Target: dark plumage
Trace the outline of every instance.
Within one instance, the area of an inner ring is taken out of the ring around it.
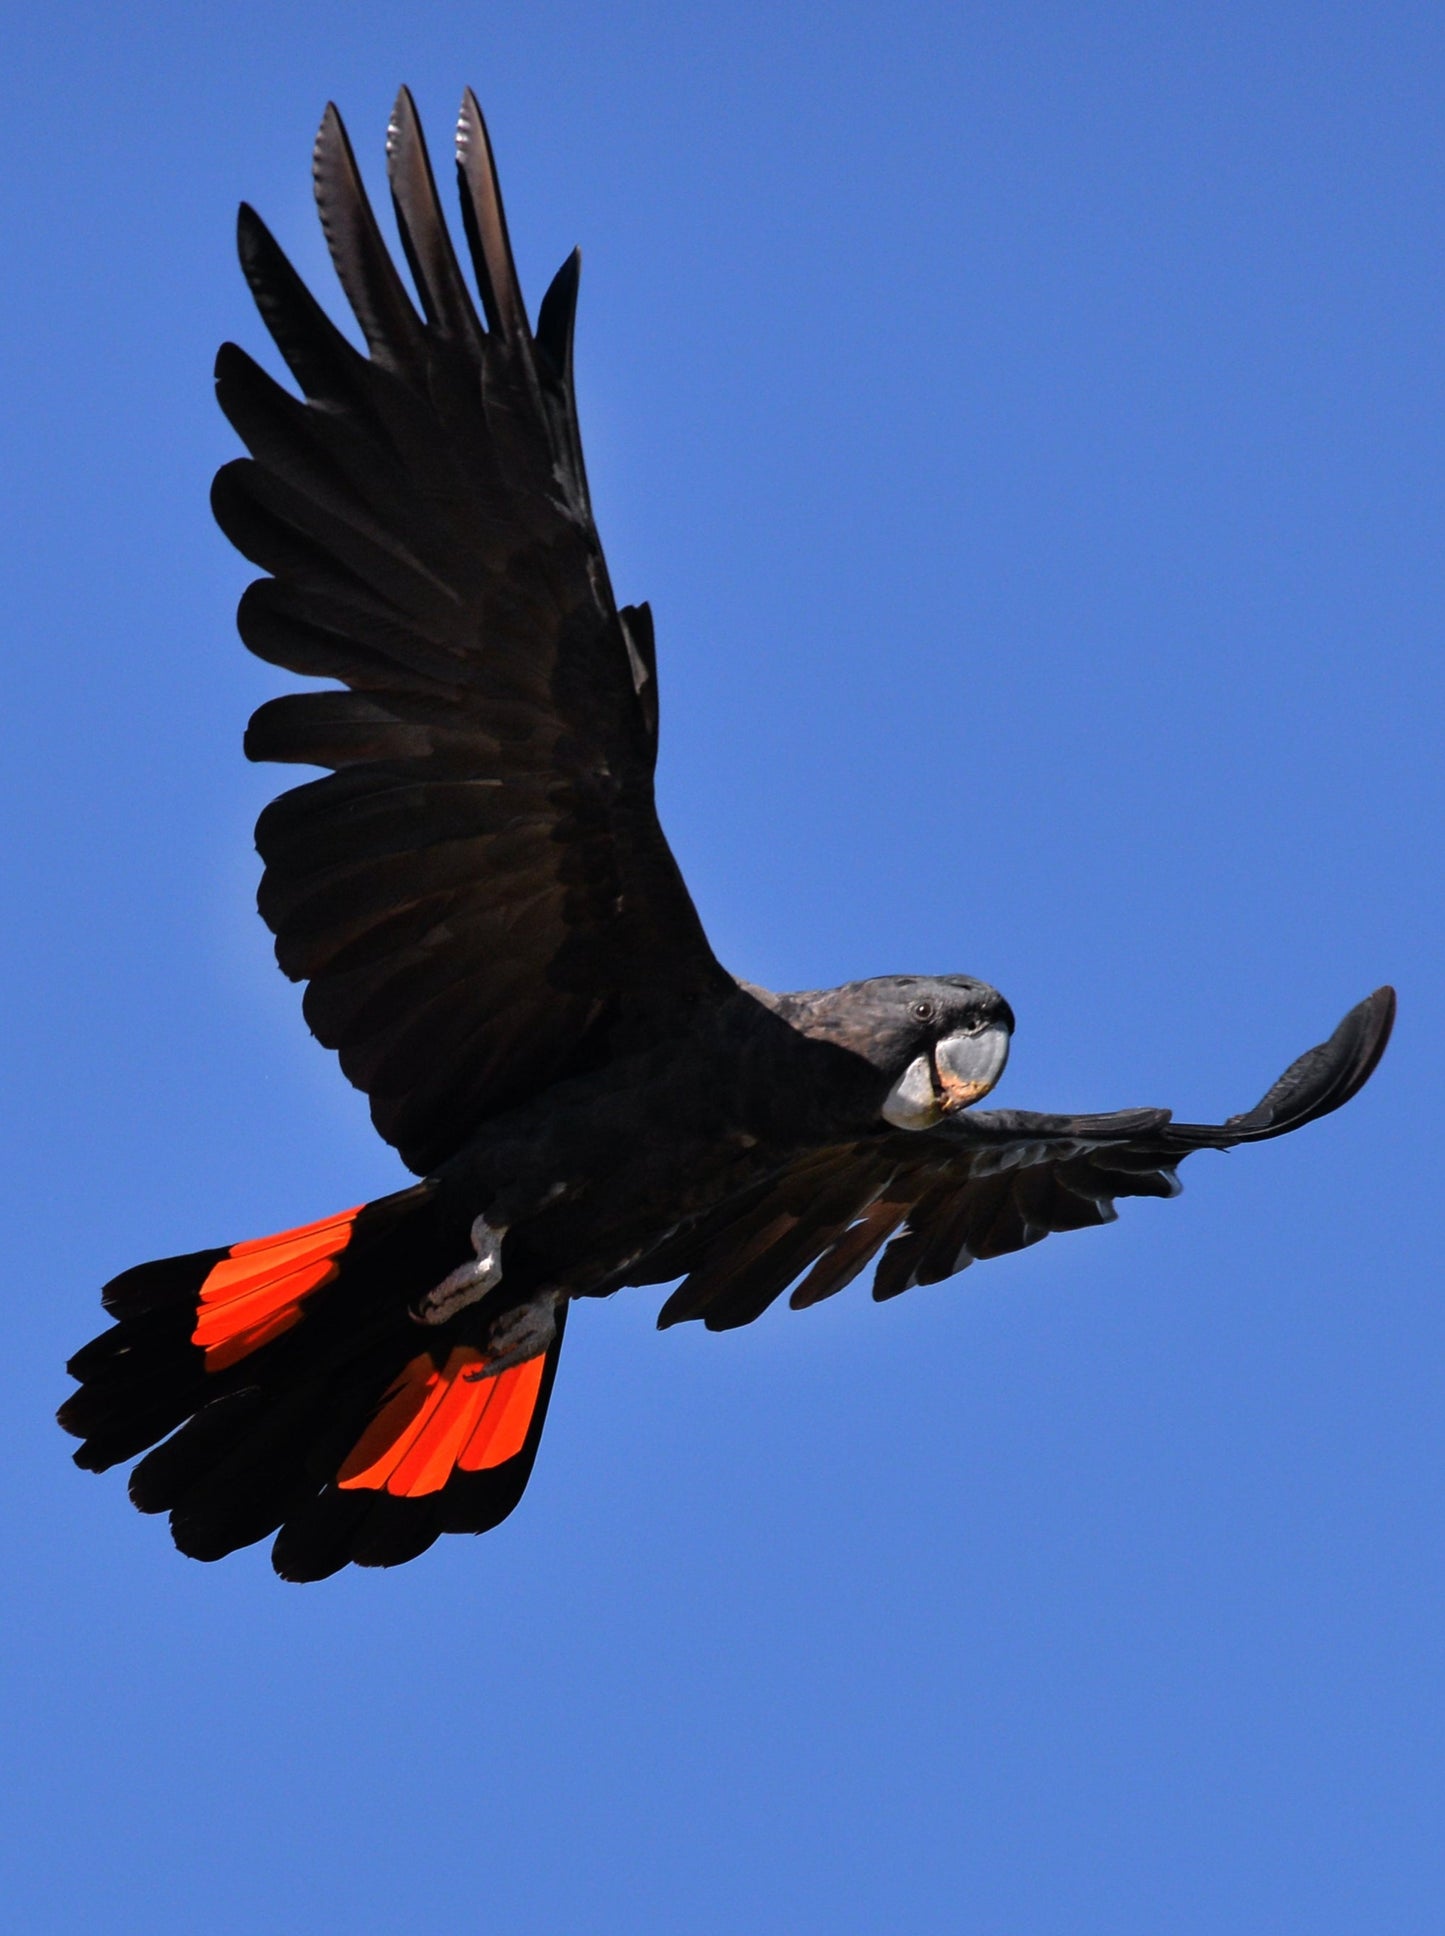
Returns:
[[[263,572],[238,611],[245,645],[288,671],[340,683],[263,704],[246,733],[248,756],[330,770],[278,798],[259,818],[260,904],[284,972],[307,983],[304,1010],[420,1183],[298,1231],[136,1267],[103,1292],[115,1325],[70,1361],[80,1387],[60,1412],[93,1470],[146,1451],[130,1482],[139,1509],[168,1513],[180,1549],[208,1559],[274,1532],[277,1570],[297,1579],[413,1558],[443,1531],[492,1527],[521,1497],[545,1419],[570,1298],[678,1279],[659,1321],[746,1324],[787,1291],[795,1309],[836,1293],[872,1263],[878,1300],[1059,1232],[1110,1222],[1118,1197],[1175,1195],[1181,1157],[1286,1133],[1346,1102],[1368,1077],[1389,1038],[1394,996],[1381,988],[1284,1074],[1255,1109],[1218,1126],[1178,1124],[1158,1108],[1070,1117],[972,1109],[1001,1075],[1015,1019],[999,993],[965,976],[891,978],[780,996],[735,980],[715,959],[655,815],[656,661],[649,609],[615,605],[588,497],[571,375],[579,258],[566,262],[528,325],[483,120],[469,93],[457,129],[458,180],[480,316],[452,246],[410,96],[401,93],[387,137],[389,181],[415,303],[384,246],[338,115],[328,107],[314,152],[317,203],[336,269],[369,349],[358,354],[318,307],[253,211],[240,211],[240,260],[259,309],[301,391],[299,400],[232,344],[217,357],[217,397],[250,454],[219,472],[212,501],[223,531]]]

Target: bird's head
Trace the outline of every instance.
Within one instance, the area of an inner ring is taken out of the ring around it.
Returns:
[[[879,1114],[894,1127],[911,1130],[927,1129],[985,1096],[1003,1075],[1015,1020],[1007,1001],[991,986],[965,976],[924,977],[891,976],[851,984],[810,999],[808,1014],[797,1018],[807,1034],[834,1042],[864,1058],[884,1080]]]
[[[966,977],[891,978],[879,989],[883,997],[880,1035],[887,1040],[894,1077],[879,1113],[893,1126],[910,1130],[926,1129],[984,1097],[996,1085],[1006,1066],[1015,1019],[1007,1002],[994,988]]]

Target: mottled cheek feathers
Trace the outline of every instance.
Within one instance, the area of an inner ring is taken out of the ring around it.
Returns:
[[[882,1117],[896,1128],[918,1130],[934,1127],[948,1115],[982,1098],[996,1085],[1008,1059],[1010,1031],[1002,1019],[981,1024],[975,1023],[948,1035],[914,1058],[890,1089],[881,1109]]]

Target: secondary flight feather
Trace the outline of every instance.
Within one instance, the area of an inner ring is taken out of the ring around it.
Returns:
[[[143,1512],[167,1512],[180,1550],[207,1560],[273,1534],[276,1570],[296,1580],[412,1559],[445,1531],[486,1531],[515,1507],[533,1467],[572,1298],[679,1280],[658,1321],[744,1325],[785,1294],[797,1309],[837,1293],[871,1266],[878,1300],[1060,1232],[1112,1221],[1119,1197],[1176,1195],[1184,1155],[1283,1135],[1349,1101],[1380,1060],[1394,1019],[1393,991],[1378,989],[1281,1077],[1256,1107],[1219,1125],[1178,1124],[1161,1108],[1080,1117],[976,1109],[1003,1073],[1015,1019],[1001,993],[965,975],[884,977],[829,990],[777,995],[735,978],[715,958],[654,811],[658,676],[650,611],[616,604],[588,496],[571,366],[579,258],[564,263],[531,323],[519,288],[487,129],[469,92],[456,131],[457,178],[475,301],[450,235],[412,101],[403,90],[387,133],[387,171],[411,292],[385,246],[339,115],[328,107],[314,151],[316,202],[337,275],[367,345],[362,355],[323,312],[252,209],[239,214],[240,263],[299,397],[230,343],[217,358],[217,398],[249,454],[219,472],[212,499],[223,532],[264,574],[242,597],[237,625],[249,650],[288,671],[338,683],[263,704],[245,737],[249,757],[327,769],[279,797],[259,818],[260,908],[313,1031],[368,1097],[375,1125],[420,1181],[299,1229],[134,1267],[104,1287],[113,1325],[70,1361],[79,1386],[59,1414],[93,1471],[137,1456],[130,1494]]]

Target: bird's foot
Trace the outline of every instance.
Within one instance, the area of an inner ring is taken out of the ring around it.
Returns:
[[[507,1226],[490,1226],[484,1216],[477,1216],[471,1227],[470,1238],[475,1254],[474,1259],[457,1268],[410,1307],[410,1315],[415,1322],[430,1326],[445,1324],[461,1310],[480,1300],[502,1280],[501,1247]]]
[[[530,1302],[506,1312],[496,1320],[488,1334],[485,1346],[485,1362],[467,1375],[472,1380],[493,1377],[539,1355],[549,1347],[556,1336],[557,1312],[565,1294],[559,1290],[549,1290],[540,1293]]]

